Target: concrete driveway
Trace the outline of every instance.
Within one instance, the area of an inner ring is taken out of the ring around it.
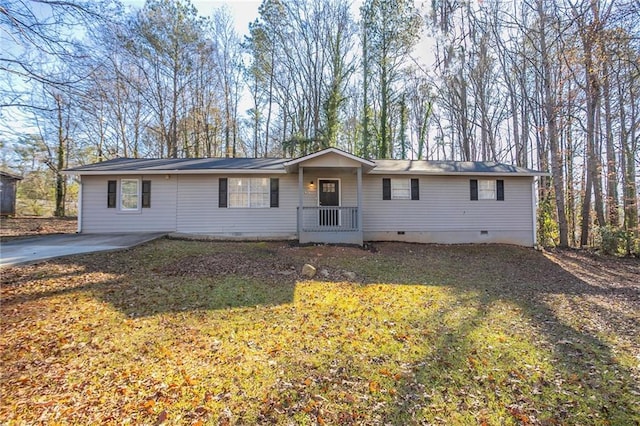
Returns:
[[[78,254],[122,249],[132,247],[164,236],[167,233],[120,233],[118,234],[62,234],[12,240],[0,243],[0,267],[10,266],[41,261],[48,259]]]

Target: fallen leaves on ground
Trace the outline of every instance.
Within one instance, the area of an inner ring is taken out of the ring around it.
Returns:
[[[311,246],[301,247],[282,242],[254,243],[187,242],[163,239],[126,251],[92,254],[3,270],[0,307],[1,417],[6,424],[255,424],[566,424],[635,424],[640,417],[639,264],[637,260],[602,257],[575,251],[541,252],[510,246],[450,246],[378,243],[373,251],[350,247]],[[327,272],[313,280],[303,280],[298,272],[305,262]]]
[[[35,217],[3,217],[0,217],[0,239],[14,238],[19,237],[52,234],[75,233],[77,230],[77,220],[74,218]]]

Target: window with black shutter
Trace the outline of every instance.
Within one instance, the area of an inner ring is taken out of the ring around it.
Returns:
[[[219,208],[227,208],[228,204],[228,196],[227,198],[228,191],[227,178],[220,178],[219,181]]]
[[[504,201],[504,180],[497,180],[496,183],[496,190],[497,200],[500,201]]]
[[[382,178],[383,188],[383,200],[419,200],[419,179],[415,178],[414,179],[402,178]]]
[[[391,180],[388,178],[383,178],[382,181],[382,186],[383,200],[391,200]]]
[[[151,181],[147,180],[143,180],[142,183],[142,208],[150,208],[151,206]]]
[[[473,179],[471,180],[470,181],[470,200],[474,201],[478,200],[478,181],[477,179]]]
[[[504,180],[479,179],[470,179],[470,199],[474,201],[479,200],[493,200],[504,201]]]
[[[411,180],[411,200],[419,200],[419,179],[415,178]]]
[[[279,207],[279,179],[277,178],[271,178],[270,181],[270,206],[271,208],[275,208]]]
[[[117,183],[117,181],[113,180],[109,180],[108,183],[107,205],[108,208],[115,208],[116,206]]]

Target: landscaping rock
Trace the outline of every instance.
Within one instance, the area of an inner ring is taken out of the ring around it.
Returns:
[[[313,266],[309,264],[305,264],[303,267],[301,272],[302,276],[309,278],[313,278],[316,274],[316,268]]]
[[[321,269],[319,272],[320,275],[324,278],[328,278],[330,274],[328,270],[326,269]]]
[[[347,279],[351,280],[355,280],[356,278],[356,273],[350,271],[346,271],[343,274]]]

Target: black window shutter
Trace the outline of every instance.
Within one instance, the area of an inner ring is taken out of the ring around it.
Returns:
[[[419,200],[419,179],[415,178],[411,180],[411,200]]]
[[[117,181],[113,180],[109,180],[108,183],[107,208],[115,208],[116,206]]]
[[[227,188],[227,178],[220,178],[219,181],[219,208],[226,208],[228,207],[227,196],[228,191]]]
[[[471,179],[470,182],[470,199],[473,200],[478,200],[478,181],[475,179]]]
[[[497,200],[500,201],[504,201],[504,180],[497,180],[496,183],[496,190]]]
[[[391,200],[391,183],[389,178],[384,178],[382,179],[383,187],[383,200]]]
[[[151,194],[151,181],[149,180],[143,180],[142,183],[142,208],[150,208],[151,206],[151,202],[150,198]]]
[[[271,178],[270,181],[270,208],[279,207],[279,179],[277,178]]]

